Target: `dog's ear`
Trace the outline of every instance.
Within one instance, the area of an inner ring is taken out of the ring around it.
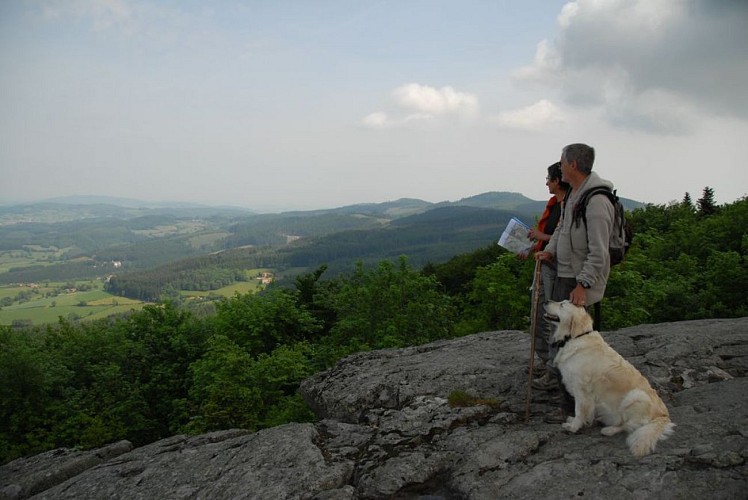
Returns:
[[[592,330],[593,326],[592,318],[586,309],[580,306],[572,306],[574,307],[578,307],[578,310],[575,310],[570,319],[569,330],[572,336],[576,336]]]
[[[574,314],[569,315],[569,332],[572,337],[574,337],[580,333],[578,329],[578,315],[577,311],[574,311]]]

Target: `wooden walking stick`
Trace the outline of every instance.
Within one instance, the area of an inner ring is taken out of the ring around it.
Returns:
[[[538,326],[537,321],[537,312],[539,305],[539,297],[542,261],[536,259],[533,283],[533,296],[531,308],[531,342],[529,363],[527,393],[526,403],[525,422],[529,422],[532,392],[532,386],[534,366],[535,342],[536,334]]]

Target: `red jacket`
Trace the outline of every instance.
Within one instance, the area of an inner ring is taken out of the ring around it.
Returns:
[[[546,205],[545,209],[537,225],[537,229],[542,232],[549,235],[553,234],[560,218],[561,210],[561,205],[556,196],[554,195],[549,200]],[[538,240],[533,249],[536,252],[542,251],[549,241]]]

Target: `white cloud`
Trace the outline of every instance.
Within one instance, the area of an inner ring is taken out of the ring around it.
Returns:
[[[522,85],[532,83],[556,90],[567,105],[594,108],[614,126],[664,133],[684,133],[694,128],[693,117],[698,113],[718,114],[748,119],[748,102],[744,97],[744,89],[748,87],[748,1],[677,0],[578,0],[565,5],[558,17],[559,33],[552,41],[544,40],[538,44],[533,63],[514,72],[513,77]]]
[[[536,51],[532,65],[520,68],[512,73],[512,77],[522,82],[536,82],[545,83],[558,70],[561,65],[559,55],[555,48],[549,41],[544,39],[537,44]]]
[[[412,109],[421,113],[432,115],[442,115],[450,113],[468,115],[476,112],[478,104],[477,98],[472,94],[455,91],[451,86],[446,86],[439,89],[414,83],[410,83],[397,88],[392,93],[394,99],[397,104],[404,108]]]
[[[477,116],[479,107],[477,97],[471,93],[460,92],[449,86],[437,88],[415,83],[411,83],[395,88],[391,94],[392,100],[395,106],[391,114],[383,112],[376,112],[366,116],[361,122],[366,126],[372,128],[382,128],[411,125],[418,123],[435,123],[456,119],[460,122],[469,121]]]
[[[375,112],[366,116],[362,121],[363,125],[367,127],[372,128],[378,129],[385,128],[390,124],[389,119],[386,113],[382,112]]]
[[[538,130],[543,129],[546,125],[558,123],[564,121],[563,114],[559,108],[551,102],[545,99],[543,99],[527,107],[512,111],[503,112],[493,118],[493,121],[501,126],[506,128],[526,130]]]

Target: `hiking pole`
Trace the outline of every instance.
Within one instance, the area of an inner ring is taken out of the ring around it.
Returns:
[[[533,296],[531,308],[531,342],[529,363],[527,393],[525,418],[525,422],[529,422],[530,416],[530,411],[532,392],[532,386],[534,366],[535,344],[536,333],[538,328],[537,321],[537,314],[539,298],[542,261],[536,259],[533,283]]]

